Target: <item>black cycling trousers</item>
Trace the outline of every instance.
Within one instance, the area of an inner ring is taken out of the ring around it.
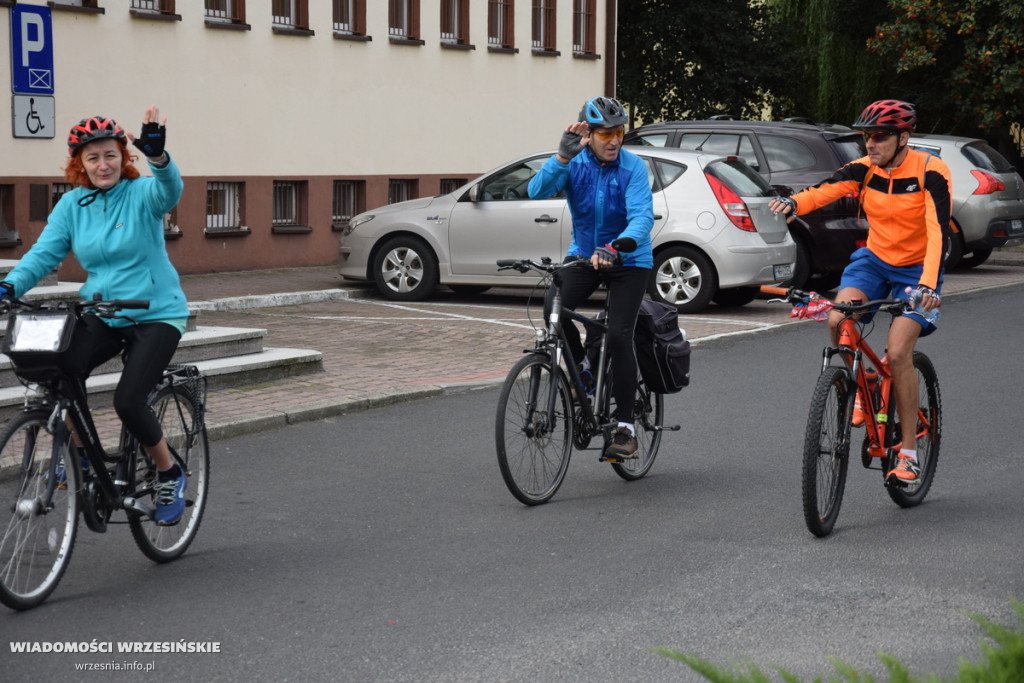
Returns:
[[[615,418],[621,422],[632,423],[632,413],[637,381],[637,367],[633,343],[634,331],[639,308],[650,278],[650,269],[632,266],[607,268],[599,270],[591,268],[570,268],[562,271],[562,305],[564,309],[574,310],[589,298],[603,281],[608,287],[609,317],[608,347],[611,363],[613,393],[616,404]],[[577,325],[571,322],[563,326],[570,350],[577,362],[582,360],[584,351]],[[550,312],[554,294],[553,288],[547,294],[545,302],[545,320]]]
[[[146,447],[156,446],[163,436],[160,423],[146,403],[146,399],[159,380],[175,352],[181,335],[175,327],[161,322],[139,324],[118,328],[111,327],[94,316],[84,316],[75,333],[69,365],[88,376],[95,368],[124,351],[124,367],[114,395],[114,409],[126,428]]]

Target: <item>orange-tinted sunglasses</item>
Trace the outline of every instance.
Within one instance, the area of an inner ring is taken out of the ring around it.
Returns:
[[[614,129],[602,128],[591,128],[591,134],[603,140],[607,141],[616,138],[622,138],[624,135],[624,129],[618,128]]]

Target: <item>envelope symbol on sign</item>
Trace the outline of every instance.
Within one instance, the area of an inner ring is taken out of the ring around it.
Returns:
[[[28,70],[29,80],[29,87],[34,88],[52,89],[51,71],[47,69],[30,69]]]

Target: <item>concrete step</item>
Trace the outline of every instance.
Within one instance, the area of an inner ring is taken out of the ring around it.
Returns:
[[[251,328],[200,327],[193,331],[184,333],[172,362],[194,364],[201,361],[260,353],[263,349],[263,339],[267,330]],[[21,385],[13,370],[13,365],[9,358],[0,353],[0,388]],[[121,362],[119,358],[114,358],[93,371],[95,375],[120,372]]]
[[[208,387],[210,391],[275,381],[288,377],[323,371],[321,353],[317,351],[281,348],[266,348],[259,352],[193,362],[208,377]],[[91,409],[110,407],[114,390],[120,377],[119,371],[93,375],[87,382]],[[25,399],[31,392],[23,385],[0,388],[0,420],[5,420],[23,405]]]

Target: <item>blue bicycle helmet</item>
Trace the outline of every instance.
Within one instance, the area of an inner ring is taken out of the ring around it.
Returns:
[[[587,122],[592,128],[610,128],[627,124],[628,118],[621,103],[614,98],[602,97],[595,97],[588,100],[581,109],[578,120],[582,122]]]

